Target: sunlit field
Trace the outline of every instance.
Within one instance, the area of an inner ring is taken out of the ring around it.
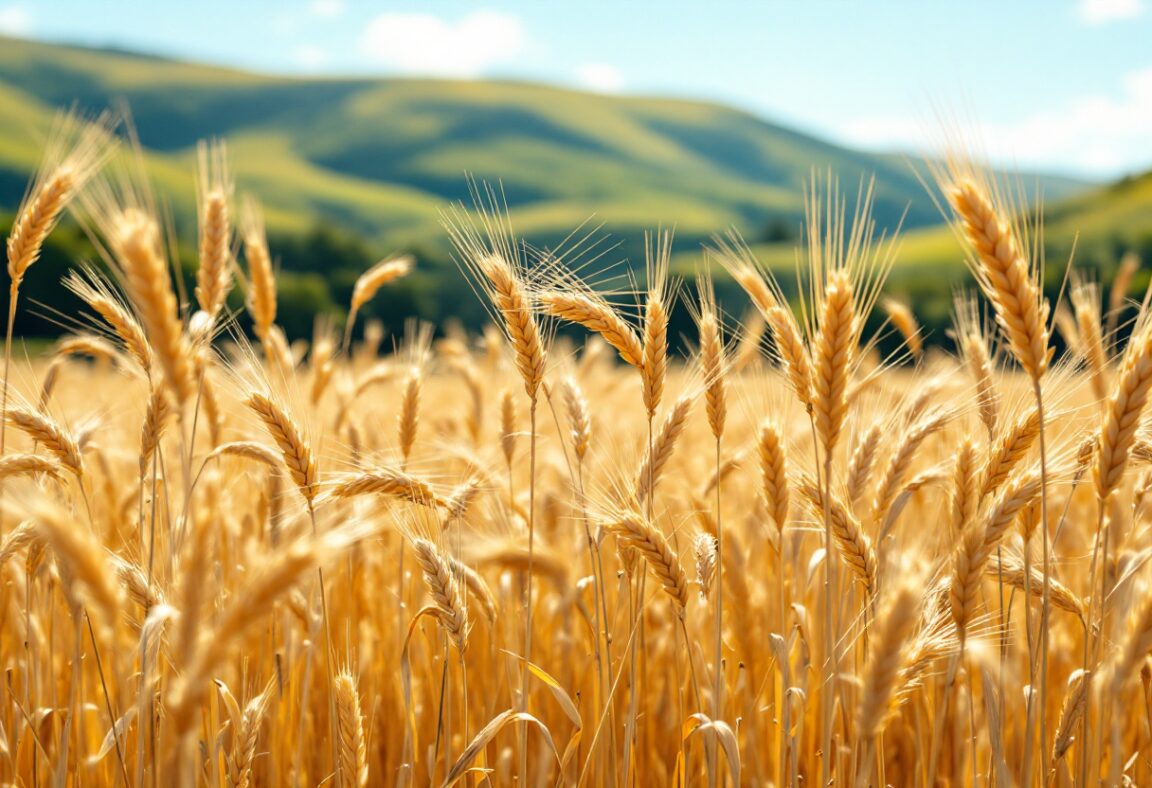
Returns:
[[[414,268],[404,256],[381,261],[358,280],[345,324],[321,315],[312,340],[290,342],[279,326],[275,261],[257,204],[241,195],[223,145],[202,146],[197,179],[198,275],[189,293],[171,275],[169,226],[130,145],[115,146],[108,124],[61,120],[6,243],[12,311],[46,308],[18,299],[47,235],[68,214],[87,229],[101,254],[58,285],[85,303],[84,313],[56,315],[64,335],[49,351],[31,350],[8,328],[0,457],[0,782],[26,786],[703,785],[1147,785],[1152,783],[1152,605],[1148,566],[1152,447],[1144,430],[1152,373],[1150,309],[1128,299],[1134,261],[1107,283],[1074,269],[1058,302],[1043,295],[1035,224],[1018,220],[1009,190],[959,154],[932,175],[969,257],[970,292],[958,294],[951,352],[922,340],[914,305],[888,299],[883,288],[899,244],[870,221],[870,191],[818,178],[810,190],[797,300],[788,301],[773,275],[739,239],[719,235],[697,277],[670,277],[667,237],[652,235],[647,255],[613,291],[587,284],[599,271],[519,238],[490,190],[443,214],[460,272],[491,313],[483,334],[414,322],[398,337],[357,313]],[[692,336],[669,337],[669,315],[678,302],[692,311]],[[739,302],[716,303],[713,280],[740,284]],[[877,350],[878,335],[900,340],[895,355]],[[244,313],[226,307],[234,289],[244,294]]]

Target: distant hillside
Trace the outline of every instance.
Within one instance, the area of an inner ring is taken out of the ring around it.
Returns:
[[[952,287],[967,283],[958,247],[908,162],[898,155],[853,151],[716,104],[668,99],[605,96],[531,84],[397,79],[304,79],[273,77],[137,54],[0,38],[0,226],[23,192],[55,111],[72,105],[92,112],[122,104],[129,108],[160,193],[169,203],[185,244],[194,240],[194,166],[196,141],[213,136],[228,138],[238,188],[263,200],[282,270],[279,280],[287,330],[295,336],[307,334],[316,311],[337,311],[346,304],[356,275],[380,255],[403,249],[418,254],[418,273],[379,299],[366,312],[394,322],[413,314],[438,322],[452,316],[476,323],[481,308],[450,264],[440,213],[451,201],[468,198],[468,176],[500,185],[518,232],[539,246],[555,245],[581,224],[611,234],[607,263],[640,255],[643,231],[674,227],[680,272],[690,274],[711,234],[734,226],[770,260],[791,268],[805,185],[813,172],[832,172],[849,192],[865,177],[876,176],[876,219],[889,229],[902,218],[907,232],[892,285],[910,298],[930,329],[942,334]],[[1062,177],[1027,175],[1046,195],[1051,260],[1067,254],[1075,228],[1082,230],[1080,259],[1108,271],[1124,248],[1152,249],[1152,175],[1101,188]],[[71,309],[56,283],[73,259],[92,256],[79,232],[65,227],[26,288],[43,315]],[[22,313],[17,330],[30,335],[58,330],[43,318]],[[743,308],[744,299],[724,286],[733,312]],[[195,260],[189,246],[181,256],[187,279]]]
[[[1092,188],[1044,205],[1042,229],[1047,292],[1054,299],[1064,284],[1068,263],[1108,287],[1124,253],[1134,252],[1143,264],[1132,282],[1129,297],[1140,298],[1152,277],[1152,171],[1102,186]],[[960,290],[974,290],[976,285],[966,267],[963,246],[948,226],[942,224],[911,229],[901,236],[895,267],[889,279],[888,290],[910,302],[933,342],[942,341],[951,320],[953,295]],[[796,254],[794,243],[763,243],[752,245],[757,257],[779,273],[786,287],[792,283]],[[684,251],[673,261],[679,274],[688,276],[702,260],[699,251]],[[747,300],[739,296],[729,301],[737,312]]]
[[[134,54],[0,38],[0,210],[12,206],[40,149],[36,132],[44,129],[55,108],[75,104],[95,110],[126,100],[145,147],[153,154],[157,176],[180,212],[191,204],[190,166],[196,141],[209,136],[228,137],[239,185],[265,200],[273,227],[296,229],[329,222],[390,247],[443,244],[437,216],[446,201],[468,197],[465,173],[502,184],[518,230],[542,244],[556,241],[587,219],[630,238],[656,226],[675,227],[681,247],[691,246],[716,231],[735,225],[752,240],[793,230],[801,214],[803,185],[813,170],[830,170],[851,187],[869,173],[877,177],[877,219],[889,226],[907,211],[905,227],[938,223],[939,217],[908,165],[896,157],[849,150],[720,105],[677,100],[603,96],[529,84],[382,79],[294,79],[270,77]],[[1050,199],[1084,187],[1080,182],[1054,178],[1046,183]]]

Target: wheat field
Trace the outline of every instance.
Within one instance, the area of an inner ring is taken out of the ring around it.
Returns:
[[[1152,380],[1152,311],[1128,299],[1133,261],[1106,288],[1079,270],[1051,302],[1041,287],[1037,226],[1021,220],[1012,193],[959,154],[931,175],[971,255],[972,293],[957,295],[953,356],[922,341],[913,306],[886,299],[883,281],[900,248],[869,221],[869,189],[841,193],[830,179],[812,185],[799,274],[802,298],[794,304],[735,236],[719,237],[697,282],[668,277],[668,237],[653,236],[645,268],[614,292],[588,285],[578,262],[517,240],[491,191],[444,216],[460,267],[492,314],[481,336],[411,324],[401,338],[354,322],[363,305],[413,268],[407,257],[381,261],[358,280],[344,330],[322,319],[311,342],[290,343],[277,325],[276,268],[255,202],[239,198],[222,144],[201,147],[197,273],[189,294],[173,278],[168,225],[132,151],[117,151],[110,121],[60,120],[6,244],[11,300],[0,443],[0,782],[20,786],[706,785],[1152,785],[1152,609],[1148,491],[1152,488],[1152,448],[1143,423]],[[77,265],[62,285],[87,305],[49,355],[29,359],[13,347],[12,320],[46,235],[69,212],[88,229],[104,261]],[[678,299],[691,309],[697,329],[687,354],[670,353],[669,315]],[[881,357],[866,323],[874,311],[904,343],[896,356]],[[711,277],[735,278],[748,301],[718,305]],[[233,288],[245,294],[245,315],[226,309]]]

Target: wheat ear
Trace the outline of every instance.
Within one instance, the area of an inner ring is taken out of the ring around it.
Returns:
[[[511,390],[505,389],[501,394],[500,402],[501,406],[501,418],[499,438],[502,452],[509,467],[510,467],[515,453],[518,434],[516,430],[517,414],[515,399]]]
[[[57,505],[46,500],[32,501],[26,506],[17,505],[24,516],[35,522],[38,533],[52,550],[63,567],[73,579],[82,585],[100,612],[104,626],[112,627],[116,624],[121,609],[122,597],[120,586],[116,581],[116,574],[108,564],[107,552],[92,533],[91,529],[80,524],[68,513]]]
[[[43,538],[35,522],[31,520],[25,520],[7,533],[0,542],[0,570],[15,555],[26,548],[42,543]]]
[[[765,422],[760,429],[758,449],[761,478],[761,487],[765,500],[766,508],[778,534],[782,533],[786,525],[790,507],[790,493],[787,475],[785,449],[778,429],[773,423]]]
[[[258,417],[281,452],[283,461],[297,487],[310,507],[313,505],[317,491],[318,478],[316,459],[300,428],[287,411],[267,395],[257,392],[249,395],[245,403]]]
[[[370,472],[355,474],[335,482],[327,492],[327,497],[337,499],[372,494],[388,495],[429,507],[437,505],[441,500],[428,483],[412,475],[399,470],[382,468]]]
[[[858,441],[852,453],[846,473],[845,486],[847,500],[854,508],[863,495],[869,483],[883,436],[883,425],[879,422],[874,422]]]
[[[760,356],[762,343],[767,325],[762,313],[757,310],[750,310],[741,322],[741,329],[734,355],[732,366],[732,372],[739,372],[756,362]]]
[[[635,478],[635,497],[640,502],[644,501],[658,482],[673,452],[679,437],[683,431],[692,403],[692,397],[685,395],[676,401],[666,416],[658,432],[651,443],[650,451],[646,451]]]
[[[129,353],[137,362],[146,374],[151,370],[153,354],[143,329],[136,318],[112,292],[111,288],[95,273],[89,270],[86,277],[72,270],[64,281],[65,287],[72,292],[94,310],[108,323]]]
[[[418,366],[413,366],[405,379],[404,384],[400,412],[397,417],[398,441],[404,463],[407,464],[416,438],[419,424],[419,409],[422,381],[422,372]]]
[[[442,556],[435,544],[426,539],[415,539],[413,543],[414,555],[421,568],[424,581],[438,612],[438,619],[454,645],[461,654],[467,648],[468,626],[467,612],[460,597],[457,581],[450,562]]]
[[[980,500],[978,487],[979,475],[978,456],[975,444],[970,440],[966,440],[954,455],[951,500],[952,525],[954,534],[962,533],[975,516]]]
[[[450,557],[448,559],[452,571],[463,583],[469,594],[482,608],[486,619],[492,624],[496,621],[498,608],[496,600],[491,590],[486,582],[478,572],[457,559]]]
[[[1051,759],[1051,768],[1055,768],[1057,763],[1063,758],[1074,742],[1076,728],[1085,709],[1092,676],[1090,672],[1079,669],[1070,674],[1056,729]]]
[[[963,356],[976,387],[978,411],[980,418],[990,437],[995,435],[998,424],[1000,405],[1000,396],[994,377],[994,364],[983,333],[978,329],[972,329],[965,333],[960,341]]]
[[[918,619],[918,595],[910,585],[901,585],[876,618],[875,631],[870,636],[869,654],[860,677],[863,692],[856,716],[857,733],[867,740],[871,740],[880,734],[893,708],[893,700],[902,675],[907,666],[909,643]]]
[[[1108,364],[1100,320],[1100,306],[1099,293],[1096,284],[1076,276],[1071,291],[1071,299],[1080,341],[1080,350],[1083,354],[1087,363],[1093,392],[1097,401],[1103,402],[1109,394],[1109,375]]]
[[[189,730],[206,690],[206,682],[239,639],[265,618],[276,602],[293,588],[304,576],[330,558],[335,556],[370,533],[365,526],[359,524],[329,531],[322,536],[302,539],[273,553],[257,565],[229,602],[220,612],[215,626],[202,632],[188,660],[186,669],[173,686],[168,700],[175,731],[181,737]]]
[[[1099,436],[1098,459],[1093,471],[1098,499],[1105,500],[1119,484],[1127,466],[1129,453],[1135,441],[1138,427],[1152,388],[1152,328],[1144,326],[1130,343],[1113,393],[1105,407],[1105,413]]]
[[[366,758],[366,739],[356,678],[348,672],[342,672],[335,677],[334,688],[337,717],[337,730],[339,761],[338,766],[341,777],[341,784],[350,788],[360,788],[367,785],[369,776]]]
[[[1038,410],[1033,409],[1014,424],[1011,430],[1005,432],[991,449],[985,465],[980,486],[980,495],[982,499],[996,492],[1016,466],[1034,445],[1040,433],[1041,424]]]
[[[83,459],[76,439],[53,420],[47,416],[22,407],[8,409],[8,422],[42,445],[53,454],[64,467],[71,471],[79,478],[84,476]]]
[[[344,344],[347,349],[356,318],[361,308],[375,296],[382,287],[405,276],[411,272],[414,264],[413,258],[409,256],[382,259],[358,277],[354,285],[346,326]]]
[[[159,388],[154,388],[150,394],[143,426],[141,432],[141,444],[139,460],[139,470],[142,477],[146,474],[153,455],[159,445],[161,439],[172,411],[169,399],[165,391]]]
[[[516,363],[529,399],[535,402],[544,375],[545,361],[544,341],[533,312],[529,295],[510,263],[501,254],[487,254],[476,261],[477,267],[487,280],[493,301],[502,318],[515,355]]]
[[[229,203],[232,191],[232,183],[228,174],[226,150],[223,143],[218,141],[210,144],[201,143],[198,149],[199,167],[198,187],[199,251],[199,266],[197,272],[196,298],[201,308],[213,322],[223,307],[232,283],[231,253],[232,231]]]
[[[56,225],[67,205],[113,151],[114,146],[109,118],[103,115],[91,124],[74,115],[61,115],[55,122],[50,143],[35,179],[17,209],[15,218],[6,241],[7,268],[12,295],[16,293],[27,271],[39,258],[45,241]]]
[[[880,522],[892,504],[911,468],[916,454],[920,447],[929,437],[943,429],[952,414],[940,409],[936,409],[929,412],[904,432],[889,460],[872,503],[872,516],[874,522]]]
[[[845,506],[833,496],[827,506],[829,524],[839,552],[854,574],[864,587],[869,596],[875,592],[877,577],[877,560],[875,550],[871,540]],[[811,477],[803,476],[798,489],[814,515],[823,517],[826,512],[824,491]]]
[[[1029,471],[1008,484],[988,511],[983,520],[969,526],[961,536],[960,544],[953,553],[950,592],[950,602],[955,623],[962,642],[972,616],[980,581],[990,555],[1019,512],[1034,501],[1040,494],[1041,476],[1035,471]]]
[[[229,778],[231,788],[248,788],[252,783],[252,768],[255,758],[260,729],[271,701],[271,685],[260,694],[251,699],[240,715],[233,737],[232,753],[229,762]]]
[[[573,376],[568,376],[563,380],[561,389],[570,425],[570,436],[574,452],[578,460],[582,461],[585,457],[591,441],[592,421],[587,401],[579,385]]]
[[[837,444],[847,412],[847,391],[850,371],[856,349],[855,308],[852,283],[846,271],[839,269],[831,272],[825,291],[819,331],[815,343],[815,358],[812,369],[813,408],[817,433],[825,452],[830,454]]]
[[[693,541],[693,549],[697,579],[701,597],[706,600],[710,598],[711,590],[717,567],[717,538],[709,533],[698,533]]]
[[[643,346],[633,327],[606,301],[598,295],[579,292],[557,291],[545,291],[538,296],[538,301],[547,313],[563,320],[581,325],[599,336],[619,352],[622,359],[631,366],[640,367],[643,362]]]
[[[248,264],[249,288],[247,306],[252,317],[256,336],[263,341],[275,321],[277,310],[276,282],[267,242],[262,213],[255,201],[249,199],[244,202],[242,217],[242,234],[246,260]]]
[[[1043,588],[1043,575],[1039,568],[1034,566],[1025,567],[1023,559],[1019,556],[1007,553],[999,560],[989,564],[986,574],[997,579],[1022,592],[1029,592],[1036,597],[1042,596]],[[1083,600],[1061,582],[1053,578],[1049,578],[1049,591],[1051,604],[1056,608],[1074,614],[1080,621],[1085,621],[1086,606]],[[1036,508],[1034,504],[1025,511],[1030,511]],[[1026,535],[1025,544],[1029,541]]]
[[[159,226],[154,218],[135,208],[129,208],[113,218],[110,242],[120,268],[123,273],[130,299],[178,403],[186,402],[194,393],[191,360],[167,263],[162,252],[162,241]]]
[[[650,419],[654,417],[662,398],[667,371],[668,341],[668,327],[669,317],[664,284],[662,275],[651,287],[645,303],[642,360],[640,367],[643,401]]]
[[[721,329],[714,296],[711,287],[711,280],[701,277],[698,284],[700,299],[698,329],[700,345],[699,356],[700,367],[705,387],[706,414],[713,437],[718,438],[723,434],[727,415],[726,375],[727,363]]]
[[[224,456],[235,456],[253,460],[274,469],[280,467],[283,461],[281,454],[266,445],[251,441],[237,441],[219,445],[205,457],[205,461]]]
[[[1017,362],[1034,381],[1039,380],[1047,369],[1053,351],[1049,346],[1048,305],[1040,289],[1038,279],[1022,249],[1010,219],[1002,216],[986,188],[970,178],[962,178],[947,188],[947,197],[958,217],[961,230],[971,247],[976,258],[975,274],[981,288],[993,305],[996,318]]]
[[[44,457],[33,454],[9,454],[0,459],[0,479],[28,474],[45,474],[53,478],[60,478],[63,470],[62,466],[56,462]]]
[[[814,406],[813,393],[814,377],[810,355],[791,310],[778,306],[768,310],[765,316],[774,338],[777,354],[783,363],[791,386],[800,403],[810,412]]]
[[[1133,279],[1142,264],[1139,256],[1134,250],[1125,253],[1121,260],[1109,291],[1108,310],[1105,335],[1111,337],[1114,332],[1124,305],[1124,301],[1129,290]]]
[[[892,298],[887,298],[882,302],[882,306],[890,322],[900,333],[913,357],[919,358],[923,352],[923,340],[920,327],[910,307],[905,303]]]
[[[674,601],[678,615],[683,616],[689,597],[687,577],[676,553],[661,532],[634,510],[611,518],[606,527],[618,536],[629,547],[633,548],[645,561],[659,580],[663,589]]]

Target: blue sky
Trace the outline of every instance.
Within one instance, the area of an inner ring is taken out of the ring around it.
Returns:
[[[881,149],[931,149],[939,112],[975,125],[983,147],[1000,162],[1107,177],[1152,167],[1152,0],[650,0],[370,2],[359,0],[0,0],[0,32],[51,40],[126,47],[268,72],[302,74],[427,74],[466,78],[503,77],[551,82],[606,92],[671,95],[718,100],[843,143]]]

